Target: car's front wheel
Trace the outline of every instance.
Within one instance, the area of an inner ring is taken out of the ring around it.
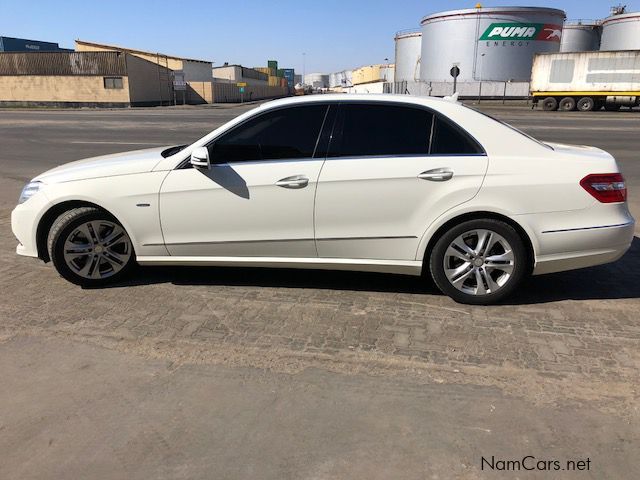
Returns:
[[[438,288],[457,302],[482,305],[496,303],[512,293],[528,272],[527,250],[521,237],[513,227],[503,221],[492,219],[478,219],[460,223],[443,234],[434,245],[429,261],[431,274]]]
[[[95,207],[82,207],[67,211],[56,219],[50,230],[47,243],[49,255],[55,267],[61,276],[73,283],[83,286],[98,286],[121,279],[130,269],[135,262],[135,256],[131,239],[123,227],[110,214]]]

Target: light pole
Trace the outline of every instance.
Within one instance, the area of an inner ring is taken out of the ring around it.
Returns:
[[[480,58],[479,73],[479,86],[478,103],[482,102],[481,101],[482,91],[482,76],[483,70],[482,72],[483,62],[483,58],[485,55],[485,53],[482,53]]]
[[[302,84],[305,85],[306,69],[306,53],[304,52],[302,53],[303,59],[303,65]]]

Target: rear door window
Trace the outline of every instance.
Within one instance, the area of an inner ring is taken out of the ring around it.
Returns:
[[[425,109],[394,105],[376,104],[351,104],[347,103],[341,105],[334,136],[330,149],[329,157],[348,156],[427,155],[429,151],[429,143],[433,114]]]

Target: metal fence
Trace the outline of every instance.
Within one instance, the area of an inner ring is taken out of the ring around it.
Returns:
[[[110,76],[126,76],[125,54],[121,52],[103,52],[8,52],[0,53],[0,75],[35,75],[58,76],[83,75]]]

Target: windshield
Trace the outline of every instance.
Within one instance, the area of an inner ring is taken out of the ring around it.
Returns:
[[[497,118],[478,109],[467,105],[462,105],[465,107],[483,115],[509,128],[514,131],[544,147],[549,149],[554,150],[551,146],[537,139],[526,133],[506,122]]]

